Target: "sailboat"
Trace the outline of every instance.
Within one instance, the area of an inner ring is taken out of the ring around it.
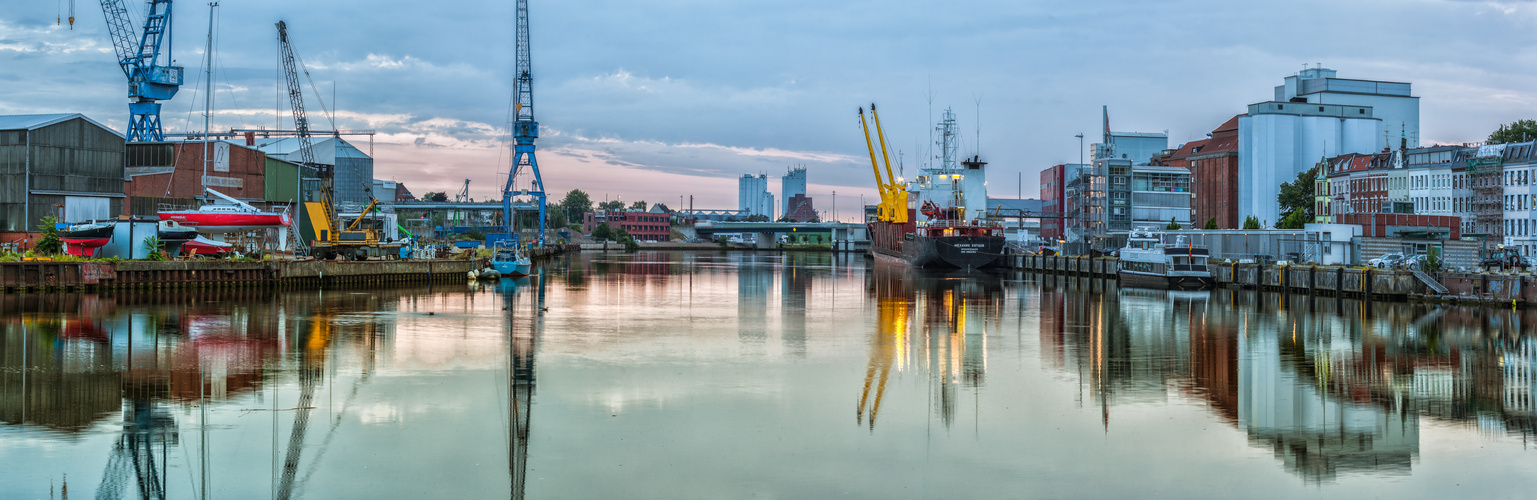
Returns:
[[[289,226],[292,222],[291,217],[285,212],[264,211],[246,203],[205,187],[205,192],[225,202],[208,204],[196,209],[184,210],[162,211],[157,213],[161,220],[170,220],[196,229],[199,233],[210,234],[236,233],[275,227]]]
[[[213,32],[212,12],[211,10],[205,69],[205,121],[203,162],[205,167],[202,182],[204,192],[222,201],[205,204],[197,209],[162,211],[156,212],[161,221],[171,221],[194,229],[201,234],[217,234],[238,233],[269,228],[289,226],[292,221],[286,212],[265,211],[209,188],[207,176],[210,161],[209,148],[211,121],[212,95]]]

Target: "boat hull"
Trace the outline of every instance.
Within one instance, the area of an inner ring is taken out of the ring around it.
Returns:
[[[1192,276],[1151,274],[1122,271],[1118,271],[1118,278],[1121,286],[1126,287],[1179,290],[1202,289],[1212,288],[1216,283],[1211,276]]]
[[[531,263],[525,259],[518,261],[492,261],[492,268],[496,270],[503,277],[518,277],[530,275]]]
[[[873,256],[878,260],[905,264],[918,267],[931,268],[980,269],[996,266],[1005,246],[1005,238],[998,236],[964,236],[928,237],[915,235],[912,239],[903,239],[896,245],[872,245],[871,250]]]
[[[158,212],[160,220],[170,220],[194,228],[197,232],[205,234],[218,234],[244,232],[291,225],[291,221],[286,214],[261,212],[206,212],[191,210],[185,211]]]

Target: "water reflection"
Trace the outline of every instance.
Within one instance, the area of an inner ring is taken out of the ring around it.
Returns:
[[[1418,487],[1451,474],[1479,475],[1473,463],[1512,462],[1536,433],[1532,405],[1537,347],[1528,333],[1534,312],[1316,298],[1238,290],[1179,292],[1119,289],[1107,281],[1008,274],[934,273],[821,254],[646,252],[622,255],[579,255],[545,263],[543,277],[427,289],[282,292],[0,295],[0,466],[7,467],[0,497],[38,497],[67,477],[100,497],[232,497],[469,497],[614,496],[830,496],[844,488],[871,496],[1007,497],[1018,476],[1048,487],[1040,496],[1139,496],[1090,484],[1105,473],[1182,486],[1216,475],[1275,487],[1276,496],[1317,493],[1351,496],[1360,488]],[[1193,496],[1168,488],[1146,496]],[[856,405],[854,427],[846,421],[849,403]],[[1055,467],[1051,479],[1029,473]]]
[[[1232,290],[1181,292],[1122,289],[1091,280],[1048,278],[1042,292],[1042,358],[1051,366],[1077,375],[1091,400],[1101,405],[1103,423],[1108,430],[1115,407],[1185,397],[1203,402],[1224,421],[1246,433],[1252,445],[1272,450],[1286,469],[1310,482],[1329,482],[1341,474],[1360,473],[1407,475],[1420,452],[1420,417],[1443,419],[1494,432],[1533,436],[1530,400],[1533,370],[1533,339],[1514,333],[1530,313],[1409,304],[1389,304]]]
[[[867,280],[867,291],[876,308],[875,332],[869,346],[869,361],[856,415],[856,422],[863,423],[868,412],[868,425],[873,431],[891,370],[904,371],[913,368],[923,370],[932,380],[936,414],[947,428],[953,425],[959,390],[981,388],[985,381],[989,327],[995,332],[1001,319],[1002,287],[997,275],[974,272],[937,272],[876,263]]]

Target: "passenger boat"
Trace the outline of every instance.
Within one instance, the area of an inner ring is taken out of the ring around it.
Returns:
[[[264,211],[211,189],[205,189],[206,192],[222,199],[225,203],[208,204],[196,209],[157,212],[160,220],[169,220],[194,228],[198,233],[213,234],[238,233],[268,228],[290,226],[291,217],[285,212]]]
[[[518,277],[531,275],[531,260],[521,252],[515,244],[497,243],[493,256],[490,262],[493,269],[500,274],[500,277]]]
[[[1119,251],[1118,277],[1122,286],[1167,289],[1209,288],[1215,283],[1208,267],[1209,252],[1206,248],[1194,246],[1184,235],[1177,235],[1173,245],[1165,242],[1166,235],[1156,234],[1144,229],[1131,231],[1127,245]]]
[[[59,237],[61,241],[69,245],[70,254],[81,255],[88,255],[96,248],[106,245],[112,238],[115,226],[112,221],[92,221],[72,225],[63,230],[59,231]]]

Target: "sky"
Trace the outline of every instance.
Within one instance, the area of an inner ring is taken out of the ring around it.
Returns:
[[[1040,169],[1080,159],[1079,132],[1094,142],[1105,105],[1114,131],[1168,132],[1171,147],[1199,138],[1252,103],[1269,100],[1282,79],[1313,63],[1337,70],[1341,78],[1409,82],[1421,100],[1422,144],[1479,142],[1499,125],[1537,114],[1537,1],[1379,0],[1248,2],[1193,1],[1000,2],[607,0],[529,0],[535,114],[541,126],[537,157],[551,201],[579,188],[596,200],[616,199],[736,209],[736,177],[767,172],[777,196],[780,176],[793,165],[808,168],[809,192],[825,215],[853,221],[876,196],[857,108],[877,103],[893,161],[912,171],[932,156],[931,131],[945,108],[953,109],[961,132],[959,153],[989,161],[989,195],[1037,197]],[[330,2],[224,0],[215,12],[213,129],[292,126],[279,74],[275,21],[286,20],[295,50],[310,74],[305,106],[316,128],[374,129],[375,177],[403,182],[417,195],[430,191],[457,192],[467,178],[474,199],[498,199],[509,169],[515,14],[511,1],[422,2],[397,0]],[[19,2],[0,11],[0,114],[81,113],[122,131],[127,121],[125,87],[98,2],[78,2],[74,29],[58,21],[70,4],[59,0]],[[161,113],[168,133],[202,131],[204,46],[210,25],[208,3],[177,2],[173,11],[172,55],[186,70],[186,85]],[[129,0],[130,11],[142,16],[143,4]],[[366,152],[368,138],[352,138]]]

